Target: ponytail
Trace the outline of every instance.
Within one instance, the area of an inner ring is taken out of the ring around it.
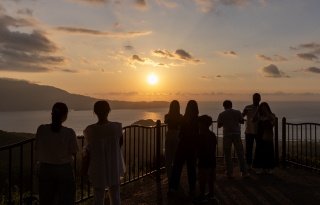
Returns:
[[[51,131],[55,133],[58,133],[60,130],[62,126],[62,121],[63,117],[65,117],[68,113],[68,109],[65,103],[58,102],[54,104],[52,110],[52,116]]]

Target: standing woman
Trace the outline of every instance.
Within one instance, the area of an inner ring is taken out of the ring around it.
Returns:
[[[83,133],[88,143],[87,150],[88,151],[90,160],[88,173],[94,189],[94,205],[104,205],[105,193],[105,189],[108,188],[109,196],[111,205],[121,205],[120,194],[120,178],[124,173],[124,165],[120,147],[122,143],[122,124],[117,122],[110,122],[108,119],[108,115],[111,110],[107,101],[97,101],[94,106],[94,112],[98,118],[98,122],[94,124],[87,126]]]
[[[256,173],[263,174],[271,174],[271,171],[275,166],[274,148],[273,129],[275,122],[275,116],[272,112],[267,102],[264,102],[259,105],[258,109],[254,115],[252,119],[253,122],[258,122],[258,127],[255,156],[253,162],[253,167],[262,169]]]
[[[196,156],[195,152],[198,140],[199,132],[198,113],[199,115],[198,105],[195,100],[190,100],[187,104],[186,110],[184,115],[182,119],[181,127],[179,136],[180,140],[176,153],[169,185],[169,190],[168,194],[170,195],[177,191],[179,187],[180,182],[180,178],[183,167],[184,162],[187,161],[187,168],[189,188],[189,195],[193,196],[195,194],[196,178]]]
[[[74,171],[71,163],[77,151],[79,150],[75,133],[73,129],[62,126],[62,123],[66,121],[68,113],[68,109],[65,103],[58,102],[54,104],[52,111],[52,123],[40,125],[37,130],[36,137],[36,146],[37,160],[39,164],[39,172],[38,176],[39,184],[39,195],[40,205],[74,205],[75,203],[76,188],[75,186]]]
[[[167,175],[169,183],[170,185],[170,178],[172,171],[173,164],[177,147],[178,147],[179,141],[179,132],[181,124],[182,117],[184,117],[180,113],[180,105],[178,101],[177,100],[173,100],[170,105],[169,112],[165,116],[164,123],[168,125],[168,130],[166,134],[165,147],[165,163]]]

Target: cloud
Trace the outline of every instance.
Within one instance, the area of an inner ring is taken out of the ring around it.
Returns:
[[[29,33],[25,33],[18,31],[13,31],[9,30],[9,27],[14,27],[19,28],[36,26],[36,21],[30,18],[26,19],[20,18],[14,18],[10,16],[6,15],[0,15],[0,71],[34,72],[44,72],[54,70],[59,66],[66,63],[66,59],[61,56],[53,56],[59,49],[55,43],[50,40],[45,32],[37,30],[33,30]]]
[[[147,60],[145,60],[141,58],[137,55],[133,55],[132,58],[134,61],[137,61],[142,63],[146,61]]]
[[[173,8],[177,6],[177,3],[172,1],[162,0],[157,0],[157,3],[161,5],[163,5],[168,8]]]
[[[235,57],[239,56],[235,53],[237,52],[231,51],[218,51],[219,54],[227,56]]]
[[[293,50],[308,49],[309,49],[309,52],[300,53],[296,54],[296,56],[297,58],[302,60],[311,61],[319,59],[320,58],[316,55],[320,55],[320,44],[318,43],[312,42],[310,43],[305,43],[301,44],[297,47],[289,47]]]
[[[73,0],[75,1],[88,3],[97,4],[106,3],[109,1],[107,0]]]
[[[313,42],[309,43],[300,44],[301,49],[302,48],[310,48],[315,49],[316,48],[320,48],[320,44]]]
[[[134,54],[136,55],[133,55],[129,58],[123,57],[119,57],[125,60],[130,67],[135,68],[136,68],[136,63],[143,65],[151,65],[157,67],[170,67],[167,64],[159,62],[155,62],[151,59],[149,58],[143,58],[138,55]]]
[[[250,0],[196,0],[196,4],[200,7],[203,12],[209,12],[214,11],[216,6],[220,4],[230,6],[234,5],[238,6],[242,6],[252,1]],[[259,2],[262,3],[264,2]]]
[[[320,74],[320,68],[314,67],[306,67],[308,68],[303,68],[297,71],[307,72],[311,73]]]
[[[60,31],[71,33],[80,34],[93,35],[97,36],[114,37],[131,37],[142,36],[151,34],[151,31],[139,32],[140,31],[122,32],[104,32],[96,30],[83,28],[79,27],[65,26],[61,26],[63,27],[57,27],[56,29]]]
[[[70,69],[62,69],[61,71],[68,73],[77,73],[78,71]]]
[[[313,61],[314,59],[318,59],[318,58],[315,54],[311,53],[300,53],[295,55],[300,59],[309,61]]]
[[[27,8],[25,9],[20,9],[16,12],[19,14],[30,16],[34,15],[33,14],[33,10]]]
[[[210,80],[212,79],[208,76],[200,76],[200,79],[205,80]]]
[[[132,46],[128,45],[123,47],[126,49],[124,50],[133,50],[134,48]]]
[[[281,61],[285,61],[289,60],[284,57],[279,55],[274,55],[274,56],[273,58],[265,56],[265,55],[260,54],[256,54],[256,57],[261,60],[266,61],[280,62]]]
[[[291,76],[289,76],[285,73],[279,70],[278,67],[272,64],[268,65],[270,66],[263,67],[259,70],[265,77],[278,78],[288,78]]]
[[[153,55],[160,57],[169,58],[173,58],[173,59],[176,57],[167,50],[154,50],[153,52],[152,50]]]
[[[185,61],[183,62],[196,63],[202,63],[203,61],[199,59],[195,59],[191,54],[186,51],[182,49],[178,49],[173,53],[165,49],[163,50],[159,50],[153,50],[152,53],[155,56],[171,59]]]
[[[136,8],[140,9],[141,10],[146,10],[148,8],[148,4],[147,6],[146,0],[134,0],[134,1]]]

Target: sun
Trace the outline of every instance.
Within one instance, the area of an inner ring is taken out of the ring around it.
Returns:
[[[158,76],[156,74],[152,73],[148,75],[147,78],[147,82],[152,85],[155,85],[158,81]]]

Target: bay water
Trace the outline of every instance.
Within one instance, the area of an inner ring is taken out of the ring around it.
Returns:
[[[51,111],[29,111],[7,112],[0,112],[0,130],[12,132],[17,132],[36,133],[37,127],[41,124],[49,124],[51,121]],[[281,119],[286,116],[287,122],[296,123],[310,122],[315,123],[320,123],[320,102],[268,102],[274,114],[275,113],[279,120],[279,126],[281,123]],[[124,109],[112,110],[109,116],[109,120],[121,122],[123,126],[127,126],[139,120],[145,119],[160,120],[163,122],[164,116],[168,111],[168,108],[149,108],[147,109]],[[77,135],[82,135],[84,129],[87,125],[95,123],[97,119],[92,110],[75,111],[71,110],[69,113],[68,118],[64,125],[74,129]],[[200,115],[205,114],[210,115],[215,121],[217,118],[219,113],[223,111],[222,102],[198,102]],[[233,102],[233,108],[242,111],[244,107],[251,102]],[[183,114],[186,106],[186,102],[181,102],[181,113]]]

